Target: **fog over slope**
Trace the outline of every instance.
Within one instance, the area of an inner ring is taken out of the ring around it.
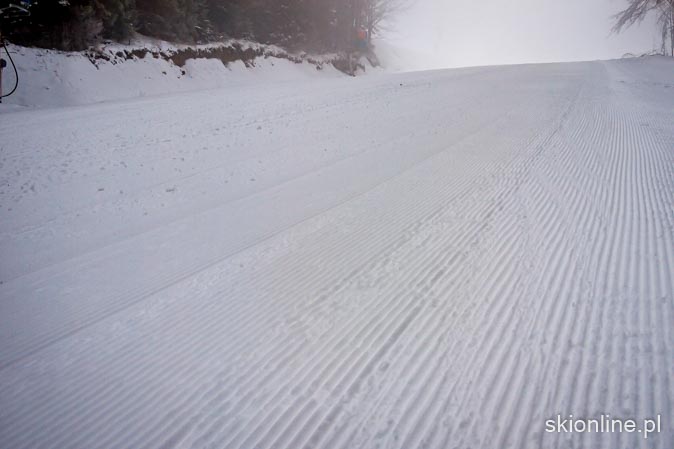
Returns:
[[[397,47],[431,55],[426,68],[469,66],[537,62],[575,61],[618,58],[629,52],[641,54],[659,48],[658,31],[653,19],[648,19],[641,24],[618,35],[610,33],[613,22],[612,16],[626,6],[624,0],[566,0],[562,2],[550,0],[518,0],[512,3],[499,0],[486,0],[479,2],[463,2],[439,0],[415,0],[408,9],[400,13],[387,34],[386,41]]]

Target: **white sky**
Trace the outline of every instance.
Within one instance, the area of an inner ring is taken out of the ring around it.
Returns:
[[[572,61],[617,58],[628,52],[643,53],[659,47],[659,36],[653,20],[644,22],[618,35],[611,34],[612,20],[611,16],[625,7],[626,0],[414,0],[414,5],[399,14],[391,30],[386,36],[386,40],[397,46],[433,56],[436,66],[453,67],[461,66],[535,62]]]

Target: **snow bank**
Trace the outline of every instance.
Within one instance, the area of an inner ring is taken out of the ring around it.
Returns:
[[[34,107],[78,105],[113,100],[150,96],[174,92],[192,91],[265,81],[281,81],[320,77],[339,77],[346,76],[333,66],[339,55],[312,56],[304,54],[290,54],[277,47],[262,45],[243,41],[229,42],[192,47],[178,46],[161,41],[134,42],[129,45],[113,44],[102,46],[93,51],[83,52],[66,52],[9,45],[9,49],[17,66],[20,84],[16,93],[4,99],[0,111],[15,110],[17,105]],[[184,59],[189,53],[201,55],[215,49],[233,49],[249,52],[253,59],[224,62],[217,58],[201,57]],[[15,77],[11,67],[3,72],[3,91],[7,92],[14,86]],[[177,55],[182,55],[183,59],[174,61]]]

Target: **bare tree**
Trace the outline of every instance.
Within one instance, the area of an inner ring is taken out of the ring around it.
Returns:
[[[642,21],[650,13],[655,12],[658,16],[658,24],[661,28],[662,42],[662,52],[666,54],[667,41],[669,38],[670,49],[672,57],[674,57],[674,0],[628,0],[629,4],[627,8],[614,16],[616,21],[612,31],[616,32],[620,31]]]
[[[412,0],[364,0],[365,19],[365,25],[367,29],[369,43],[371,40],[372,36],[381,32],[384,24],[394,15],[410,5]]]

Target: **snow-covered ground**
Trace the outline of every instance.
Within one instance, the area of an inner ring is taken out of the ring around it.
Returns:
[[[0,448],[192,447],[197,448],[673,448],[674,437],[674,61],[661,57],[624,61],[478,68],[356,78],[338,77],[235,85],[212,90],[82,106],[2,113],[0,121]],[[662,431],[644,440],[642,433],[547,434],[545,421],[559,414],[581,417],[661,418]]]
[[[165,41],[139,36],[128,44],[108,43],[84,52],[66,52],[54,50],[7,45],[17,68],[19,79],[19,89],[0,104],[0,113],[26,108],[71,106],[176,93],[271,82],[339,78],[347,77],[332,64],[343,59],[345,55],[292,53],[274,45],[264,45],[244,40],[232,40],[216,43],[192,46],[171,44]],[[433,69],[442,67],[432,56],[418,53],[377,40],[374,60],[380,64],[374,66],[364,55],[357,59],[356,75],[404,72]],[[188,59],[183,67],[167,59],[184,50],[203,51],[234,46],[243,50],[252,50],[263,54],[250,60],[238,60],[224,63],[215,56]],[[3,71],[3,94],[15,87],[16,77],[11,65]]]
[[[310,56],[302,54],[291,54],[278,47],[237,40],[198,46],[178,46],[162,41],[142,37],[126,45],[112,43],[99,46],[95,52],[68,52],[11,45],[7,46],[18,69],[20,88],[11,96],[3,99],[4,106],[0,107],[0,113],[10,105],[34,107],[76,105],[173,93],[236,86],[244,84],[285,81],[303,79],[321,79],[347,76],[340,72],[329,62],[339,55]],[[183,68],[166,59],[167,56],[185,49],[201,50],[233,46],[268,53],[249,61],[236,60],[225,65],[218,59],[188,59]],[[16,78],[11,66],[3,71],[3,92],[6,93],[14,87]],[[280,56],[302,59],[311,59],[299,63],[291,61]],[[135,56],[116,56],[140,51],[149,53]],[[376,72],[370,65],[369,70]]]

